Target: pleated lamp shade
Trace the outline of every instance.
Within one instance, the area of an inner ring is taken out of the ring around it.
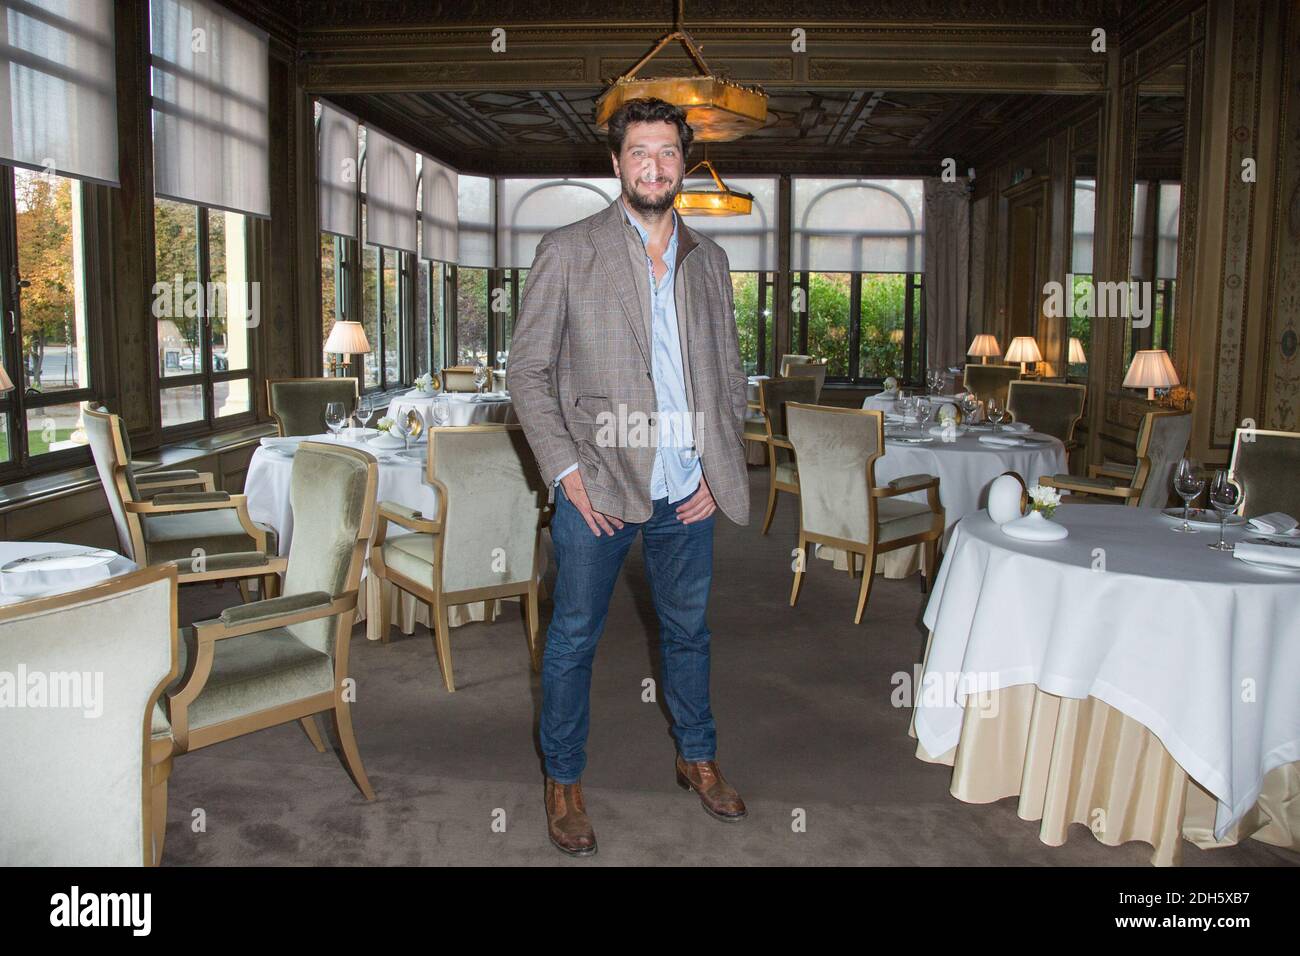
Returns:
[[[1162,349],[1139,350],[1135,355],[1128,369],[1122,385],[1126,388],[1147,388],[1147,401],[1154,401],[1154,389],[1159,388],[1171,388],[1181,383],[1176,370],[1166,351]]]
[[[6,393],[15,387],[4,368],[0,363],[0,394]]]
[[[1071,337],[1069,341],[1069,347],[1068,362],[1071,364],[1087,364],[1087,358],[1080,339],[1076,337]]]
[[[1042,356],[1035,339],[1029,336],[1018,336],[1013,339],[1005,354],[1005,361],[1011,363],[1019,362],[1021,374],[1025,374],[1027,362],[1042,362]]]
[[[968,355],[980,357],[983,364],[987,364],[988,358],[997,356],[1001,354],[1001,350],[995,338],[992,334],[983,333],[976,336],[968,349]]]

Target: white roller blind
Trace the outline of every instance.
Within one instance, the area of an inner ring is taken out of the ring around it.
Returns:
[[[414,151],[371,126],[367,131],[365,160],[366,174],[367,243],[416,253],[416,172]]]
[[[358,160],[358,125],[356,119],[328,104],[322,102],[318,136],[319,146],[318,169],[320,230],[352,238],[358,238],[359,165]]]
[[[268,35],[210,0],[150,0],[155,193],[161,197],[265,217],[269,215]]]
[[[115,74],[113,3],[108,0],[0,0],[0,161],[59,174],[119,186]]]
[[[458,180],[458,211],[459,227],[458,234],[459,256],[457,261],[459,265],[470,267],[494,267],[494,221],[493,212],[494,198],[493,181],[486,177],[459,175]]]
[[[1096,200],[1095,179],[1075,179],[1073,190],[1073,236],[1071,270],[1075,275],[1089,275],[1093,273],[1093,258],[1094,252]]]
[[[731,189],[752,194],[754,198],[751,215],[726,217],[694,216],[684,217],[691,228],[707,235],[721,246],[727,252],[730,270],[740,272],[775,271],[777,266],[776,199],[776,179],[767,177],[753,178],[724,176],[724,182]],[[717,189],[711,177],[699,178],[691,177],[683,186],[687,189]]]
[[[792,182],[791,258],[793,271],[848,272],[857,271],[890,273],[923,271],[923,247],[922,180],[916,179],[870,180],[795,177]]]
[[[454,263],[458,258],[458,173],[453,169],[423,154],[421,161],[421,174],[422,258]]]
[[[618,178],[604,178],[531,179],[521,178],[502,180],[498,218],[498,266],[504,268],[530,268],[538,243],[547,232],[583,219],[607,207],[621,192]]]
[[[1181,182],[1161,182],[1159,186],[1157,220],[1158,218],[1156,274],[1157,279],[1177,279],[1179,227],[1181,201]]]

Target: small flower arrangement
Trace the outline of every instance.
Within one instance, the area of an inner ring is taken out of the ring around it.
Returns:
[[[431,373],[425,373],[415,379],[415,384],[418,390],[423,393],[430,393],[434,390],[433,381],[433,377]]]
[[[887,392],[892,392],[897,390],[899,384],[897,378],[893,376],[887,376],[883,382],[883,390]]]
[[[1045,518],[1052,518],[1056,509],[1061,503],[1061,493],[1057,489],[1040,485],[1035,485],[1028,492],[1032,505],[1032,510],[1042,513]]]
[[[376,426],[379,431],[391,434],[391,429],[396,423],[393,418],[385,416],[380,418],[376,424]]]

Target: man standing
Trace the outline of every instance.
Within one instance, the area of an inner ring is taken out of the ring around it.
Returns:
[[[558,572],[543,664],[540,736],[546,771],[545,799],[550,840],[572,856],[595,853],[596,843],[579,784],[585,761],[592,663],[618,573],[639,530],[647,575],[661,626],[662,681],[677,747],[677,784],[697,793],[706,811],[724,821],[745,817],[745,805],[717,768],[715,725],[709,702],[710,633],[705,620],[711,579],[714,512],[718,509],[738,524],[748,523],[749,494],[742,439],[747,380],[741,368],[727,255],[715,242],[689,229],[673,211],[694,134],[680,109],[655,98],[628,101],[609,121],[608,146],[623,193],[603,211],[546,235],[537,248],[511,344],[508,380],[513,403],[544,478],[557,486],[551,530]]]

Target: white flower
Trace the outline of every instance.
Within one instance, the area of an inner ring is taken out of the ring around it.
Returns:
[[[1038,508],[1053,508],[1059,505],[1062,497],[1058,489],[1040,485],[1036,485],[1028,491],[1030,497]]]
[[[893,376],[889,376],[884,379],[883,384],[883,389],[886,391],[895,391],[898,387],[898,380]]]
[[[381,431],[388,431],[395,423],[393,418],[385,416],[380,418],[376,425],[377,428]]]

